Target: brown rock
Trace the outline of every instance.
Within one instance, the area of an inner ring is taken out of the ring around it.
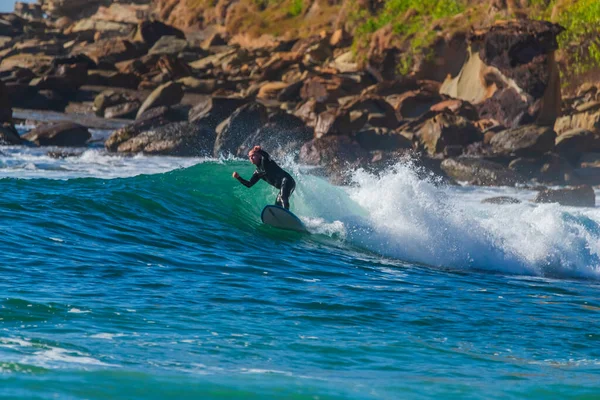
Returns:
[[[332,166],[353,165],[357,165],[368,160],[368,153],[352,138],[345,136],[326,136],[322,138],[312,140],[301,147],[299,158],[300,162],[310,165]]]
[[[12,123],[7,123],[3,124],[0,124],[0,145],[19,145],[23,142],[15,128],[12,125]]]
[[[600,106],[596,106],[594,101],[594,107],[591,108],[590,103],[585,104],[590,107],[581,107],[584,111],[572,113],[558,118],[555,124],[555,129],[559,136],[566,132],[575,129],[583,129],[600,132]]]
[[[577,161],[580,155],[585,152],[591,152],[600,151],[600,134],[584,129],[576,129],[567,131],[559,135],[556,139],[556,152],[570,160]]]
[[[287,88],[288,84],[284,82],[267,82],[261,86],[257,94],[257,98],[262,99],[274,99],[278,97],[278,94],[286,88]]]
[[[143,103],[138,112],[137,117],[138,118],[146,111],[152,108],[160,106],[171,106],[179,103],[183,97],[183,90],[180,84],[173,82],[168,82],[155,89],[146,99]]]
[[[154,128],[148,131],[143,132],[118,146],[118,152],[123,153],[138,153],[142,152],[146,154],[197,157],[207,156],[211,155],[215,137],[214,131],[203,126],[188,122],[176,122]]]
[[[23,139],[34,143],[39,146],[85,146],[91,135],[87,128],[81,125],[70,122],[57,122],[36,127],[23,136]]]
[[[175,36],[162,36],[152,47],[147,54],[153,55],[174,54],[178,54],[183,52],[188,49],[188,45],[187,41],[183,38],[179,38]]]
[[[0,125],[7,124],[12,125],[13,121],[12,120],[12,111],[9,93],[6,87],[2,81],[0,81]]]
[[[386,151],[396,151],[400,149],[412,149],[412,142],[408,139],[396,131],[385,128],[365,128],[357,133],[355,136],[356,140],[364,150],[375,151],[379,150]]]
[[[534,179],[542,183],[564,184],[571,182],[575,178],[573,169],[567,161],[567,160],[553,153],[547,153],[540,157],[534,158],[518,158],[510,162],[509,169],[529,179]]]
[[[327,111],[319,114],[315,128],[315,138],[320,138],[327,135],[351,135],[354,133],[359,131],[368,121],[368,113],[361,111],[353,111],[345,109],[334,111]]]
[[[137,89],[140,82],[139,77],[131,73],[123,73],[115,71],[99,70],[91,70],[87,72],[87,84],[94,86],[102,86],[133,89]]]
[[[135,122],[117,130],[111,134],[109,138],[105,142],[105,148],[110,152],[116,152],[120,145],[135,137],[143,132],[174,122],[182,122],[182,115],[169,107],[161,106],[150,109],[137,118]]]
[[[74,50],[75,54],[84,54],[100,67],[103,66],[112,66],[116,63],[126,60],[135,58],[141,55],[143,49],[126,40],[119,38],[111,38],[100,40],[100,41],[78,49]]]
[[[214,147],[213,155],[217,157],[222,154],[236,154],[237,150],[243,143],[247,136],[255,133],[267,121],[267,109],[260,103],[253,102],[244,105],[239,108],[228,118],[219,124],[216,129],[217,135]]]
[[[482,133],[469,121],[462,117],[447,113],[441,113],[425,121],[421,128],[417,133],[417,137],[424,148],[431,154],[442,153],[447,146],[465,146],[483,139]]]
[[[337,47],[341,48],[350,46],[353,39],[351,35],[343,29],[338,29],[330,36],[329,44],[333,47]]]
[[[131,101],[108,107],[104,110],[104,118],[110,119],[115,118],[121,118],[134,119],[140,107],[140,101]]]
[[[191,109],[189,113],[189,121],[201,124],[215,130],[219,124],[229,117],[234,111],[248,102],[248,100],[243,98],[227,97],[212,97],[212,96],[202,100]]]
[[[584,207],[595,207],[595,193],[591,186],[587,185],[580,185],[582,186],[560,189],[548,189],[540,191],[534,200],[537,203],[558,203],[565,206]]]
[[[442,101],[442,97],[438,94],[427,91],[422,91],[412,91],[406,92],[400,95],[396,95],[388,96],[386,99],[394,108],[402,119],[408,119],[420,117],[430,110],[434,106]]]
[[[459,157],[446,159],[441,164],[442,170],[450,177],[460,182],[466,182],[473,185],[486,186],[513,186],[518,183],[524,182],[523,178],[514,172],[509,170],[500,164],[487,160],[476,158]]]
[[[294,115],[298,117],[304,121],[307,126],[314,128],[317,124],[318,117],[320,113],[326,111],[326,107],[321,103],[314,100],[308,100],[298,106],[294,113]]]
[[[164,36],[173,36],[180,39],[185,39],[184,33],[180,30],[172,26],[170,26],[158,21],[145,20],[139,23],[132,40],[145,43],[147,46],[152,47]]]
[[[355,81],[346,77],[338,75],[326,75],[324,76],[315,76],[306,80],[300,91],[300,97],[304,100],[313,99],[323,103],[335,103],[339,98],[360,93],[362,86]]]
[[[514,154],[518,156],[523,156],[540,155],[553,150],[555,145],[556,134],[552,128],[533,125],[528,125],[522,127],[503,131],[497,134],[491,139],[490,143],[496,152],[507,154]]]

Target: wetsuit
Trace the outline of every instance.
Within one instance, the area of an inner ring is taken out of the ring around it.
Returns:
[[[293,178],[273,161],[268,153],[263,150],[256,151],[262,156],[261,161],[249,181],[239,177],[238,180],[244,185],[249,188],[251,187],[261,179],[281,190],[277,197],[275,204],[284,207],[285,209],[289,209],[289,198],[295,188],[295,182]]]

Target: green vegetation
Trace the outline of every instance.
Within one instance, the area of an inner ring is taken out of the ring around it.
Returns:
[[[355,31],[355,42],[353,48],[356,51],[367,46],[372,33],[387,25],[391,25],[393,32],[397,35],[400,42],[409,41],[410,48],[400,61],[399,73],[408,73],[418,53],[423,53],[434,40],[436,35],[431,23],[462,13],[467,5],[465,0],[388,0],[382,9],[376,16],[370,16],[366,10],[355,9],[349,16],[350,21],[359,21]],[[423,56],[429,56],[425,52]]]
[[[294,17],[298,16],[303,13],[302,12],[304,7],[303,0],[292,0],[291,4],[289,6],[288,10],[288,14],[290,17]]]
[[[565,32],[559,36],[559,46],[566,51],[571,61],[569,75],[573,74],[578,75],[600,67],[600,41],[598,34],[600,31],[600,1],[596,0],[577,0],[563,5],[564,9],[560,10],[555,21],[567,29]]]

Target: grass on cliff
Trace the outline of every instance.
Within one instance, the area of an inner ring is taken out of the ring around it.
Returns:
[[[375,15],[369,15],[368,10],[360,9],[356,6],[350,13],[349,18],[351,23],[356,23],[354,50],[358,52],[362,48],[367,47],[372,34],[386,25],[391,25],[393,31],[397,38],[399,43],[405,42],[409,43],[409,48],[403,55],[399,69],[400,73],[405,74],[411,69],[413,61],[419,52],[423,52],[432,43],[436,36],[436,32],[433,28],[432,22],[455,16],[465,11],[466,5],[466,0],[390,0],[385,2],[383,8]]]

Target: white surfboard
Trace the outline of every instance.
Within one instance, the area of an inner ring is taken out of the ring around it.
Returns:
[[[262,222],[276,228],[301,232],[308,233],[308,231],[303,223],[296,215],[282,207],[274,205],[269,205],[263,208],[261,215]]]

